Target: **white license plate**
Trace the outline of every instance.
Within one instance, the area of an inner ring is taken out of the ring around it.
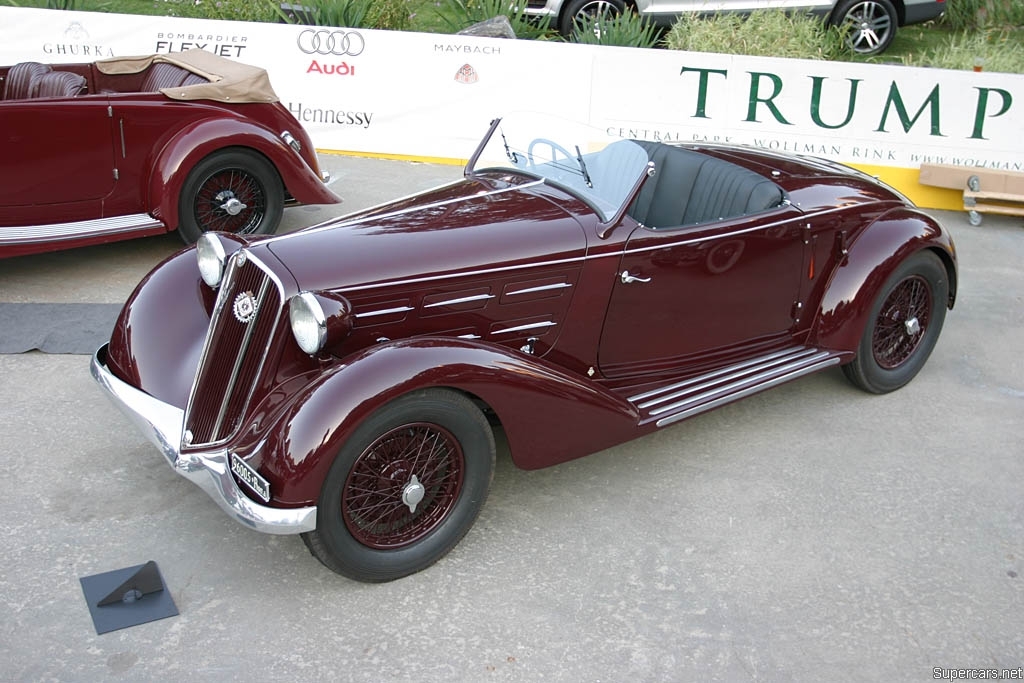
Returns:
[[[265,502],[270,501],[270,486],[268,481],[259,474],[243,460],[232,453],[231,458],[231,471],[250,489]]]

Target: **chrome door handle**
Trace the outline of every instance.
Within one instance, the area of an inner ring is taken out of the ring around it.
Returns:
[[[631,275],[628,270],[621,272],[620,280],[623,284],[640,283],[649,283],[651,280],[650,276],[647,278]]]

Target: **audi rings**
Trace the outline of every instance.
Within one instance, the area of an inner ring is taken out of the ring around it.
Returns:
[[[317,29],[309,28],[303,30],[298,36],[297,45],[304,53],[309,54],[344,56],[356,56],[362,53],[365,47],[365,41],[361,34],[355,31]]]

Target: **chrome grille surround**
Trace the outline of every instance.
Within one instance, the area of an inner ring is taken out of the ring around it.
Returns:
[[[231,256],[215,304],[196,375],[185,413],[181,449],[208,448],[226,443],[237,433],[261,375],[268,351],[280,321],[284,300],[284,288],[277,276],[261,261],[243,248]],[[254,309],[246,315],[239,316],[237,303],[240,299],[254,300]]]

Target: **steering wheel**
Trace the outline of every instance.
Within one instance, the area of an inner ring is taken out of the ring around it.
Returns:
[[[558,153],[562,154],[568,161],[576,158],[563,147],[557,143],[549,139],[543,138],[536,138],[529,144],[527,152],[528,161],[531,166],[536,165],[534,159],[534,149],[538,146],[545,146],[551,149],[551,161],[555,161]]]

